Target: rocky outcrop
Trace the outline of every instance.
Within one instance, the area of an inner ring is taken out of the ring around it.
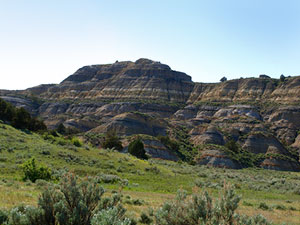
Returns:
[[[261,165],[261,167],[265,169],[269,169],[283,171],[300,171],[300,167],[298,162],[294,161],[285,160],[277,158],[271,158],[273,157],[265,159]]]
[[[209,149],[211,150],[206,150],[202,151],[200,157],[199,157],[195,160],[197,164],[202,165],[206,165],[214,167],[224,168],[237,169],[241,169],[242,167],[239,163],[233,160],[229,157],[223,152],[219,150],[215,149]]]
[[[192,140],[195,145],[212,144],[220,145],[224,145],[225,143],[223,136],[216,128],[212,126],[213,127],[208,127],[202,134],[198,135],[197,136],[197,131],[191,131],[192,135],[194,136],[192,139]]]
[[[138,135],[140,139],[143,143],[144,144],[144,148],[147,154],[152,158],[165,159],[165,160],[178,161],[179,158],[178,157],[175,153],[171,151],[163,144],[156,138],[152,136],[144,135]],[[130,142],[131,141],[135,138],[137,137],[135,136],[131,136],[131,137],[123,141],[123,145],[124,147],[123,152],[128,152],[128,146]]]
[[[167,123],[163,120],[154,118],[146,114],[135,112],[130,113],[125,113],[118,115],[114,117],[106,123],[103,124],[91,130],[91,132],[104,133],[110,130],[115,130],[118,135],[123,135],[128,136],[136,134],[145,134],[153,136],[166,135],[166,131]]]
[[[258,132],[259,133],[250,134],[246,139],[242,147],[250,152],[257,154],[261,153],[262,154],[272,153],[273,154],[288,154],[288,152],[278,140],[274,137],[273,136]]]
[[[230,80],[225,82],[213,84],[196,83],[192,92],[188,100],[188,103],[201,102],[255,102],[259,101],[264,102],[274,102],[284,104],[290,103],[291,104],[300,103],[300,77],[291,77],[280,83],[279,80],[271,79],[250,78]]]
[[[194,84],[189,76],[184,73],[171,70],[169,66],[153,61],[146,59],[140,59],[135,62],[117,62],[113,64],[85,66],[81,68],[72,75],[67,78],[58,85],[40,88],[28,89],[24,93],[38,93],[40,97],[47,100],[51,99],[58,100],[66,99],[81,100],[95,100],[99,101],[110,100],[127,100],[125,99],[144,101],[149,101],[174,102],[185,103],[189,97],[190,93],[193,88]]]

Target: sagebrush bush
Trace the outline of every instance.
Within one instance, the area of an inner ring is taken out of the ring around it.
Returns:
[[[113,207],[115,208],[104,209],[95,214],[93,218],[92,217],[91,225],[131,225],[131,220],[128,218],[123,219],[121,215],[120,217],[120,211],[117,209],[119,208]]]
[[[24,174],[23,176],[23,180],[28,180],[28,179],[34,182],[38,179],[49,180],[51,179],[51,171],[48,167],[41,165],[37,165],[35,161],[35,158],[33,158],[27,161],[22,165],[22,169]]]
[[[143,224],[150,224],[154,221],[144,212],[143,211],[140,217],[139,222]]]
[[[154,213],[155,224],[160,225],[255,225],[267,225],[272,223],[269,222],[261,216],[249,217],[240,215],[234,212],[238,206],[240,199],[231,188],[226,185],[224,185],[223,193],[219,199],[213,200],[206,190],[200,194],[195,194],[189,197],[185,191],[179,191],[175,200],[169,203],[166,203]]]
[[[37,207],[25,206],[20,206],[13,209],[10,212],[7,224],[10,225],[61,225],[103,225],[107,224],[129,225],[131,220],[125,217],[126,211],[120,203],[120,195],[114,195],[111,197],[102,198],[104,192],[103,188],[99,186],[97,180],[88,177],[83,182],[78,182],[78,177],[70,173],[65,175],[64,175],[59,185],[51,185],[44,190],[39,198]]]
[[[0,209],[0,224],[4,224],[4,222],[6,222],[8,218],[8,212]]]

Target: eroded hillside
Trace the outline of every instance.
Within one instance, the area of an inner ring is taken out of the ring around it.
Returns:
[[[300,127],[300,77],[290,77],[282,80],[267,78],[244,78],[217,83],[193,83],[190,76],[184,73],[171,70],[169,66],[146,59],[140,59],[135,62],[117,62],[113,64],[84,66],[59,84],[42,85],[21,91],[0,91],[0,97],[20,107],[24,107],[34,115],[42,117],[49,128],[55,128],[61,123],[68,127],[74,127],[83,132],[101,134],[113,129],[123,137],[123,143],[125,150],[130,137],[138,134],[143,136],[143,140],[147,145],[147,152],[154,157],[176,160],[181,159],[187,159],[199,164],[206,164],[218,167],[235,168],[241,168],[251,166],[259,166],[267,169],[299,171]],[[161,141],[160,136],[168,136],[178,144],[178,149],[174,149]]]

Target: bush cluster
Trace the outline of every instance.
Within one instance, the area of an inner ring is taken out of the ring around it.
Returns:
[[[24,172],[23,180],[28,180],[28,179],[34,182],[38,179],[49,180],[51,179],[51,171],[48,167],[36,164],[35,158],[32,158],[24,163],[22,166],[23,174]]]
[[[261,216],[249,217],[240,215],[235,212],[238,207],[240,197],[236,195],[232,188],[226,185],[224,185],[223,193],[219,199],[213,200],[206,190],[200,195],[195,194],[191,196],[188,196],[185,191],[179,191],[175,200],[169,203],[166,203],[154,213],[155,224],[160,225],[230,225],[267,225],[272,224]]]
[[[56,224],[65,225],[130,225],[132,224],[130,219],[125,217],[126,210],[123,207],[120,202],[121,198],[119,194],[116,194],[111,197],[103,197],[104,189],[98,185],[96,180],[88,177],[83,182],[78,182],[78,177],[70,173],[63,176],[59,185],[51,185],[44,190],[39,198],[37,207],[27,206],[19,206],[13,209],[8,213],[0,212],[0,218],[2,223],[10,225],[58,225]]]
[[[11,123],[11,125],[18,129],[27,129],[31,131],[34,131],[47,130],[47,128],[45,124],[41,121],[36,118],[31,117],[31,115],[23,108],[17,108],[2,99],[0,99],[0,120],[6,121],[10,123]]]

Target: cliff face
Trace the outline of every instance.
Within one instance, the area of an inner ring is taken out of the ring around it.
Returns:
[[[188,100],[188,103],[201,102],[201,101],[206,102],[212,101],[219,102],[253,102],[257,101],[264,102],[270,102],[282,104],[291,104],[300,103],[300,77],[287,78],[284,82],[273,79],[253,78],[239,79],[227,81],[222,83],[212,84],[199,83],[195,83],[193,91],[192,91]]]
[[[82,67],[72,75],[67,78],[58,85],[32,88],[26,91],[29,93],[39,94],[41,98],[48,99],[59,100],[64,99],[97,100],[97,101],[112,100],[154,100],[173,102],[185,103],[189,97],[190,93],[193,88],[194,84],[191,80],[191,77],[183,73],[171,70],[169,66],[146,59],[140,59],[135,62],[117,62],[113,64],[103,65],[95,65]]]
[[[199,153],[195,158],[195,163],[221,167],[234,168],[238,169],[247,166],[243,160],[237,161],[245,154],[254,158],[255,165],[268,169],[300,171],[299,161],[300,141],[300,77],[289,77],[283,81],[267,78],[251,78],[239,79],[218,83],[195,83],[191,81],[191,77],[184,73],[171,70],[169,66],[146,59],[140,59],[135,62],[117,62],[113,64],[84,66],[59,84],[42,85],[21,91],[12,91],[0,90],[1,97],[19,107],[24,107],[33,114],[42,117],[49,128],[53,129],[61,123],[68,127],[75,127],[83,132],[104,133],[113,129],[124,138],[138,134],[154,137],[167,135],[174,138],[179,138],[183,148],[187,147],[187,142],[191,143],[198,149]],[[176,160],[179,156],[175,150],[155,139],[149,144],[147,152],[154,157]],[[237,149],[231,150],[227,143],[236,142]]]

